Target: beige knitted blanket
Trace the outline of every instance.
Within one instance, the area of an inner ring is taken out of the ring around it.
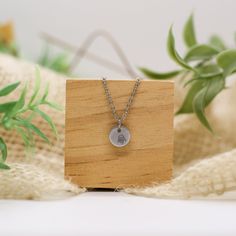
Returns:
[[[183,115],[175,118],[174,176],[171,182],[160,185],[155,185],[145,188],[125,189],[124,191],[134,194],[156,197],[175,198],[191,198],[221,195],[226,192],[236,190],[236,130],[234,126],[236,119],[236,83],[232,83],[232,85],[218,96],[208,110],[208,116],[218,136],[213,136],[207,131],[201,125],[194,115]],[[63,172],[64,120],[64,114],[45,109],[52,116],[58,129],[59,135],[59,140],[55,139],[48,126],[42,120],[38,119],[37,124],[47,135],[50,139],[54,140],[52,145],[50,146],[39,139],[37,143],[38,148],[34,157],[26,157],[22,141],[16,134],[4,130],[0,128],[0,133],[4,138],[8,145],[9,149],[8,162],[11,167],[10,170],[0,171],[0,198],[19,199],[54,199],[63,198],[84,192],[85,190],[74,185],[64,179]],[[33,86],[35,71],[35,65],[24,61],[20,61],[9,56],[4,55],[0,55],[0,87],[17,80],[24,81],[30,81],[29,86]],[[50,80],[50,96],[51,100],[64,105],[65,99],[65,77],[54,73],[48,70],[41,68],[41,73],[43,84]],[[184,96],[184,92],[180,83],[176,83],[175,102],[176,110],[181,103]],[[13,95],[7,98],[17,98],[19,96]],[[236,198],[236,193],[233,197]]]

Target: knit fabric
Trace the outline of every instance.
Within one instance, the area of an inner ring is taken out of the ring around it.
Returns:
[[[233,126],[236,119],[236,112],[234,108],[236,99],[236,82],[231,87],[220,94],[214,101],[207,111],[209,119],[217,135],[213,136],[201,125],[194,115],[181,115],[176,117],[174,121],[175,125],[174,162],[174,173],[173,178],[170,182],[162,184],[154,183],[150,186],[145,188],[133,188],[125,189],[124,192],[135,194],[155,197],[176,198],[204,197],[218,195],[228,191],[236,190],[236,130]],[[37,139],[37,146],[34,156],[26,154],[22,140],[16,133],[10,131],[6,131],[0,127],[0,135],[8,145],[8,157],[7,161],[11,168],[10,170],[0,170],[0,198],[19,199],[54,199],[63,198],[81,193],[86,190],[79,187],[64,179],[64,162],[63,158],[64,148],[64,112],[55,111],[45,106],[43,110],[53,118],[58,130],[59,138],[56,140],[48,125],[42,119],[38,118],[35,123],[52,141],[51,145],[44,143],[41,139]],[[21,87],[27,80],[29,83],[29,91],[31,91],[34,84],[35,74],[35,65],[27,62],[23,61],[4,55],[0,55],[0,88],[12,82],[18,81],[22,82]],[[48,80],[50,83],[50,88],[49,99],[64,106],[65,102],[65,83],[66,77],[40,67],[42,83],[45,86]],[[175,107],[178,108],[184,97],[185,92],[177,81],[175,95]],[[18,98],[19,93],[15,92],[5,98],[2,98],[0,103]]]

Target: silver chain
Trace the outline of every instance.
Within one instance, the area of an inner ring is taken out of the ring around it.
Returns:
[[[114,104],[110,91],[108,87],[106,78],[102,78],[102,81],[104,89],[107,99],[109,105],[112,112],[112,114],[114,118],[118,123],[119,127],[120,128],[123,122],[126,118],[128,116],[129,110],[132,104],[134,97],[136,94],[138,88],[141,82],[141,79],[139,78],[137,78],[134,86],[128,101],[125,107],[123,114],[120,116],[117,114],[115,105]]]

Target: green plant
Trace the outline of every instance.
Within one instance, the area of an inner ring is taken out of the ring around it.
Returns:
[[[7,44],[0,42],[0,52],[3,53],[9,54],[14,56],[17,57],[19,56],[19,51],[15,43]]]
[[[0,52],[3,53],[9,54],[14,56],[17,57],[19,56],[19,51],[15,43],[14,35],[14,31],[12,22],[8,22],[4,24],[0,24]]]
[[[70,71],[70,64],[69,60],[68,55],[67,53],[59,53],[55,55],[52,55],[51,51],[49,46],[47,45],[43,51],[38,61],[38,65],[39,64],[52,70],[62,74],[69,75]]]
[[[44,50],[43,50],[39,59],[37,63],[41,65],[62,74],[69,75],[70,69],[70,63],[68,55],[70,54],[64,52],[62,53],[58,53],[53,55],[51,52],[51,46],[47,45]],[[14,34],[14,28],[12,22],[8,22],[4,24],[0,24],[0,53],[9,54],[15,57],[20,57],[19,49],[15,41]]]
[[[181,68],[181,69],[165,73],[160,73],[144,68],[139,69],[148,77],[152,79],[169,79],[180,75],[184,78],[188,78],[184,85],[189,87],[187,94],[182,105],[176,114],[195,113],[200,121],[208,130],[213,131],[205,115],[205,109],[212,101],[225,87],[225,82],[227,77],[236,72],[236,49],[228,49],[221,38],[214,34],[206,44],[199,44],[196,38],[193,17],[191,14],[185,25],[183,32],[183,37],[187,50],[187,51],[184,57],[180,56],[175,47],[175,40],[171,27],[169,31],[167,43],[167,49],[170,56]]]
[[[47,137],[40,129],[36,127],[33,123],[34,118],[38,115],[47,122],[56,136],[57,136],[57,131],[55,126],[52,120],[49,115],[42,111],[41,106],[48,106],[58,110],[62,109],[57,104],[53,103],[48,100],[49,85],[47,85],[45,90],[41,92],[41,81],[40,72],[38,68],[36,70],[35,84],[33,92],[28,100],[25,95],[28,93],[28,88],[26,84],[20,94],[19,99],[12,101],[7,102],[0,104],[0,124],[5,130],[10,131],[15,131],[19,134],[23,141],[27,150],[29,150],[35,147],[34,135],[38,136],[46,142],[51,143]],[[4,137],[0,137],[0,169],[9,169],[9,167],[6,163],[7,153],[7,145],[4,140]],[[17,82],[10,84],[0,90],[0,97],[5,97],[11,93],[19,86],[20,82]]]

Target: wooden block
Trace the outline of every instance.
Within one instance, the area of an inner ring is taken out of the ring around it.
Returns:
[[[68,80],[66,84],[66,118],[65,122],[66,126],[65,137],[65,176],[70,179],[75,183],[83,187],[96,188],[120,188],[136,186],[146,186],[158,182],[169,181],[172,175],[173,139],[173,95],[174,91],[172,81],[143,80],[139,87],[128,116],[123,125],[129,128],[131,135],[130,143],[126,147],[119,148],[112,146],[109,140],[108,136],[111,129],[116,123],[113,117],[107,102],[101,80],[91,79],[81,79],[79,80]],[[134,80],[108,80],[108,86],[111,92],[118,114],[122,114],[135,82]]]

